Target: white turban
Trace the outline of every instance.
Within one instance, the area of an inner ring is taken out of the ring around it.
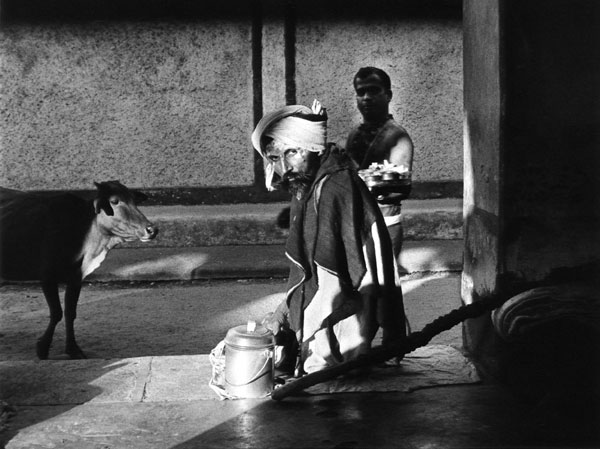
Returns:
[[[252,145],[264,158],[265,183],[268,190],[273,190],[271,184],[274,172],[274,165],[265,155],[265,150],[261,144],[262,137],[266,136],[293,148],[300,148],[314,152],[323,152],[326,148],[327,127],[325,111],[321,106],[319,102],[315,100],[312,109],[302,105],[293,105],[284,107],[265,115],[258,123],[252,135]]]

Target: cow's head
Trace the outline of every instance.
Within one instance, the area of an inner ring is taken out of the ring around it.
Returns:
[[[94,206],[100,228],[107,234],[118,237],[123,241],[129,241],[140,240],[144,242],[149,241],[156,237],[158,230],[142,213],[136,205],[148,198],[143,193],[130,190],[119,182],[114,180],[100,183],[94,183],[98,190],[97,196],[94,200]]]

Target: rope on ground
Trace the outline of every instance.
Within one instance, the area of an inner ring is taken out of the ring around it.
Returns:
[[[402,357],[418,348],[426,345],[434,337],[440,333],[450,329],[467,319],[478,317],[502,305],[505,300],[497,297],[489,297],[467,305],[462,306],[444,315],[439,317],[425,326],[422,330],[410,334],[402,344],[373,347],[369,352],[354,359],[304,376],[275,389],[271,394],[271,398],[278,401],[314,385],[332,379],[353,369],[384,362],[394,357]]]

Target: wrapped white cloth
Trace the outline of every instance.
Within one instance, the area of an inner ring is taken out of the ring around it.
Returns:
[[[300,148],[314,152],[320,152],[325,150],[326,144],[326,122],[322,121],[312,121],[299,117],[291,116],[280,120],[273,124],[263,135],[270,137],[286,146],[294,148]]]

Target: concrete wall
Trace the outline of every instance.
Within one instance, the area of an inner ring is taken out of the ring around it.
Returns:
[[[350,0],[341,3],[306,1],[295,10],[296,74],[295,79],[296,99],[298,103],[310,105],[316,97],[327,107],[329,115],[329,140],[344,146],[350,128],[360,123],[360,116],[356,108],[352,79],[358,68],[369,65],[380,67],[388,72],[392,80],[393,98],[391,104],[391,114],[407,129],[414,141],[415,149],[414,179],[418,181],[462,180],[462,24],[459,7],[447,11],[440,2],[425,13],[421,10],[407,9],[406,2],[379,1],[376,8],[368,8],[355,1]],[[266,73],[263,93],[265,110],[273,109],[285,102],[285,91],[281,89],[285,74],[282,60],[283,48],[279,46],[264,53]],[[282,18],[272,20],[263,40],[267,46],[274,41],[283,45],[284,22]]]
[[[350,128],[360,123],[360,115],[356,108],[352,80],[357,68],[369,65],[383,68],[391,76],[393,95],[390,111],[409,133],[415,145],[414,180],[462,180],[462,27],[460,21],[439,19],[405,19],[375,18],[366,24],[356,19],[338,22],[328,22],[313,16],[306,17],[301,15],[298,21],[298,64],[297,73],[298,101],[308,105],[315,96],[330,107],[329,139],[344,145]]]
[[[241,185],[253,183],[253,154],[248,150],[247,139],[252,130],[252,110],[251,71],[250,22],[212,21],[205,23],[183,23],[169,22],[135,23],[102,22],[85,24],[21,24],[4,26],[0,35],[2,99],[0,130],[2,137],[0,184],[11,188],[44,190],[90,188],[93,180],[121,179],[129,185],[139,187]]]
[[[341,16],[336,1],[295,6],[290,2],[233,2],[229,16],[227,3],[219,6],[218,14],[207,15],[200,6],[178,12],[174,17],[163,3],[124,1],[127,8],[92,2],[75,3],[64,0],[59,13],[39,0],[4,0],[0,33],[0,82],[3,90],[0,99],[0,186],[29,190],[91,189],[93,180],[119,179],[129,186],[150,189],[188,189],[249,187],[262,184],[249,138],[259,111],[267,111],[289,102],[291,85],[295,101],[310,104],[315,97],[321,99],[330,112],[330,140],[343,144],[350,125],[358,123],[351,77],[361,65],[377,65],[389,71],[393,81],[392,113],[408,129],[415,143],[415,181],[462,181],[462,138],[461,134],[462,62],[460,6],[436,2],[414,8],[419,2],[383,2],[387,7],[378,14],[367,13],[350,2]],[[256,40],[263,42],[257,52]]]

